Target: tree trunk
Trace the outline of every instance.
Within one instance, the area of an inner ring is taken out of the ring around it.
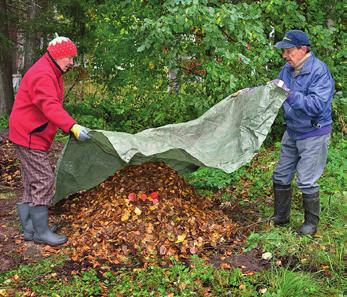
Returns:
[[[7,114],[9,115],[11,111],[14,99],[14,94],[12,84],[12,58],[13,44],[10,39],[9,24],[9,13],[8,7],[9,1],[4,0],[0,0],[0,11],[4,12],[0,15],[0,23],[3,25],[0,25],[0,36],[1,40],[0,45],[0,116]]]
[[[32,66],[36,59],[35,53],[36,53],[37,46],[38,40],[33,27],[25,32],[24,51],[24,73]],[[37,17],[39,13],[39,6],[35,0],[28,0],[27,3],[27,22],[30,24],[34,24],[34,21]]]

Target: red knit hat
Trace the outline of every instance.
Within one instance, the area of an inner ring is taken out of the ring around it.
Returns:
[[[73,42],[69,39],[69,38],[60,36],[53,39],[53,40],[49,42],[47,50],[51,56],[55,59],[60,59],[62,58],[76,56],[77,54],[77,48]]]

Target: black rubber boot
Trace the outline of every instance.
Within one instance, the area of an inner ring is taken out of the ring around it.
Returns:
[[[59,235],[51,231],[48,226],[48,206],[43,205],[33,206],[29,205],[29,213],[32,220],[34,230],[34,234],[33,238],[34,242],[46,244],[53,246],[57,246],[63,244],[67,241],[67,237],[63,235]]]
[[[29,241],[33,240],[34,232],[32,221],[29,212],[29,203],[17,203],[16,206],[17,206],[17,210],[20,222],[22,226],[23,234],[25,240]],[[50,231],[55,232],[57,230],[57,226],[54,225],[50,227]]]
[[[314,235],[317,231],[317,226],[319,222],[320,210],[320,199],[319,192],[315,192],[317,193],[309,194],[303,194],[303,201],[304,213],[305,219],[303,224],[300,228],[298,233],[301,235]]]
[[[289,223],[290,221],[290,213],[292,194],[292,190],[291,185],[281,185],[273,183],[274,201],[274,214],[272,218],[273,221],[275,225],[284,225]]]

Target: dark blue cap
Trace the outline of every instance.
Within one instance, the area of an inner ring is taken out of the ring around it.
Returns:
[[[282,41],[276,43],[275,47],[284,49],[285,48],[291,48],[299,46],[310,46],[310,42],[307,34],[304,32],[300,30],[291,30],[287,32],[286,32],[284,37]]]

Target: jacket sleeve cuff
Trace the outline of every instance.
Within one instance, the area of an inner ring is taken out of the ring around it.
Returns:
[[[292,105],[294,103],[295,99],[295,92],[291,92],[287,98],[286,101],[289,105]]]
[[[60,128],[64,131],[63,132],[67,134],[71,132],[70,131],[73,126],[73,125],[77,123],[75,120],[71,118],[65,125],[63,125],[65,126]]]

